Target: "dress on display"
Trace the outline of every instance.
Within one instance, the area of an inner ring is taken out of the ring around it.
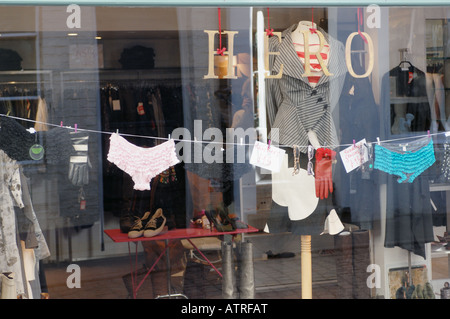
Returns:
[[[374,167],[386,173],[387,183],[386,224],[385,247],[391,248],[397,246],[407,250],[425,258],[425,244],[434,241],[433,220],[430,202],[430,185],[426,171],[434,162],[434,152],[431,141],[427,137],[416,140],[409,141],[406,148],[396,143],[384,143],[375,146],[375,162]]]
[[[368,162],[347,173],[340,157],[337,155],[337,162],[334,176],[336,203],[344,212],[349,208],[350,217],[347,221],[358,226],[363,229],[372,229],[374,220],[378,219],[379,205],[379,171],[373,169]],[[339,103],[339,124],[341,137],[340,141],[342,145],[350,145],[353,140],[358,141],[365,139],[367,143],[374,141],[380,136],[379,107],[375,101],[372,89],[372,85],[369,78],[356,78],[348,74],[342,92]],[[362,74],[363,71],[358,58],[360,56],[355,55],[352,62],[353,68],[357,74]],[[367,151],[371,152],[368,147]]]
[[[213,142],[239,143],[239,141],[231,141],[227,140],[227,133],[225,128],[231,128],[232,124],[231,111],[233,100],[233,84],[239,88],[239,94],[242,88],[236,81],[229,85],[232,88],[222,88],[211,83],[202,83],[185,88],[190,99],[185,107],[185,125],[191,134],[190,140],[198,139],[198,143],[187,143],[186,147],[191,149],[190,157],[184,159],[186,169],[202,178],[209,180],[214,179],[225,184],[217,188],[227,189],[226,183],[237,180],[252,169],[247,155],[244,161],[238,161],[237,154],[240,152],[238,144],[231,147],[227,145],[223,146],[224,150],[220,150],[222,145]],[[223,142],[216,136],[210,140],[205,137],[205,133],[208,129],[221,130]],[[216,159],[211,163],[205,162],[204,154],[210,154]],[[228,158],[228,152],[233,152],[233,156],[232,161]],[[249,127],[241,127],[245,130]],[[244,144],[249,141],[243,141]]]
[[[380,175],[380,182],[386,181],[386,192],[387,196],[386,209],[386,220],[385,247],[400,247],[425,258],[425,244],[434,240],[433,231],[433,219],[430,198],[430,188],[429,176],[435,165],[432,141],[429,137],[404,139],[405,134],[425,134],[430,129],[431,121],[430,105],[427,95],[425,73],[411,64],[406,67],[401,64],[392,69],[384,75],[382,83],[383,101],[385,114],[386,132],[390,138],[402,137],[401,141],[384,142],[379,145],[374,144],[375,165],[382,160],[386,161],[386,155],[395,154],[389,162],[401,157],[402,166],[388,162],[388,167],[380,170],[385,172]],[[416,152],[422,152],[424,155],[414,157]],[[409,169],[406,175],[400,172],[404,169]],[[404,146],[408,146],[405,152]]]
[[[23,229],[28,235],[28,239],[34,238],[32,246],[36,259],[40,260],[50,255],[45,239],[42,233],[31,203],[31,198],[28,191],[28,185],[21,171],[20,165],[14,160],[9,157],[4,151],[0,150],[0,171],[2,178],[1,188],[0,213],[2,222],[0,236],[0,272],[14,272],[15,276],[16,290],[17,296],[25,293],[26,278],[23,277],[23,267],[22,252],[18,251],[23,248],[18,242],[22,239],[18,236]],[[28,222],[28,226],[21,229],[16,221],[16,212],[25,218]],[[25,241],[25,247],[28,247],[29,241]],[[36,269],[35,264],[30,267]]]
[[[415,132],[420,131],[424,132],[430,129],[431,123],[431,117],[430,106],[427,94],[426,83],[426,76],[424,72],[412,65],[407,68],[403,68],[398,66],[389,71],[391,102],[391,107],[390,111],[391,117],[391,133],[396,134],[401,134],[407,132]],[[383,80],[386,81],[387,74]]]

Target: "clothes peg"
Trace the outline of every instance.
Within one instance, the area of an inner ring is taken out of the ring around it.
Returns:
[[[63,127],[63,121],[60,122],[60,127]]]
[[[268,143],[268,151],[270,149],[271,141],[269,138]]]
[[[427,131],[428,138],[430,138],[431,137],[430,132],[430,130]]]
[[[77,126],[76,122],[74,126],[75,128],[75,133],[77,133]]]
[[[380,139],[381,138],[377,137],[377,144],[380,145]]]
[[[353,141],[353,147],[356,147],[355,140],[354,138]]]

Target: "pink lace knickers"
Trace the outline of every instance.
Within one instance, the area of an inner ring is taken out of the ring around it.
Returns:
[[[113,133],[110,138],[110,146],[107,159],[119,168],[131,176],[134,183],[134,189],[139,190],[150,190],[150,185],[151,179],[171,166],[180,162],[176,155],[174,139],[169,140],[159,145],[149,148],[145,148],[137,146],[129,142],[117,133]]]

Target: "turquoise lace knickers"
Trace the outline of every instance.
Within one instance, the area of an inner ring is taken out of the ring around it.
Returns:
[[[398,182],[400,183],[407,182],[412,183],[417,176],[418,176],[428,168],[435,162],[435,157],[433,144],[433,140],[425,137],[405,144],[391,144],[384,146],[375,144],[374,149],[374,153],[375,157],[374,162],[374,168],[399,177]]]

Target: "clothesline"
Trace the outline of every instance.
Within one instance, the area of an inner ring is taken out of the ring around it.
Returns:
[[[122,136],[160,140],[167,141],[171,139],[178,142],[198,143],[215,144],[223,145],[242,146],[253,146],[254,144],[244,143],[224,142],[208,141],[193,139],[195,140],[185,139],[175,139],[170,136],[166,137],[162,137],[142,135],[129,134],[127,133],[113,132],[97,130],[80,128],[77,124],[74,124],[74,127],[68,126],[64,126],[62,121],[59,125],[51,123],[33,120],[5,114],[0,114],[0,116],[18,120],[30,122],[53,127],[58,127],[75,130],[75,132],[80,131],[93,133],[98,134],[112,134],[117,133]],[[366,142],[367,144],[384,143],[394,142],[398,141],[409,140],[412,138],[416,138],[436,136],[440,135],[445,134],[445,136],[450,136],[450,131],[435,133],[430,133],[428,130],[427,134],[404,137],[399,137],[399,138],[383,140],[377,139],[377,141],[370,142]],[[350,146],[355,145],[355,140],[354,143],[323,146],[320,147],[331,148],[335,148],[346,147]],[[279,147],[294,148],[290,145],[275,144],[269,140],[269,146],[272,145]],[[298,147],[302,147],[307,148],[309,145],[304,146],[300,145],[295,145]]]

